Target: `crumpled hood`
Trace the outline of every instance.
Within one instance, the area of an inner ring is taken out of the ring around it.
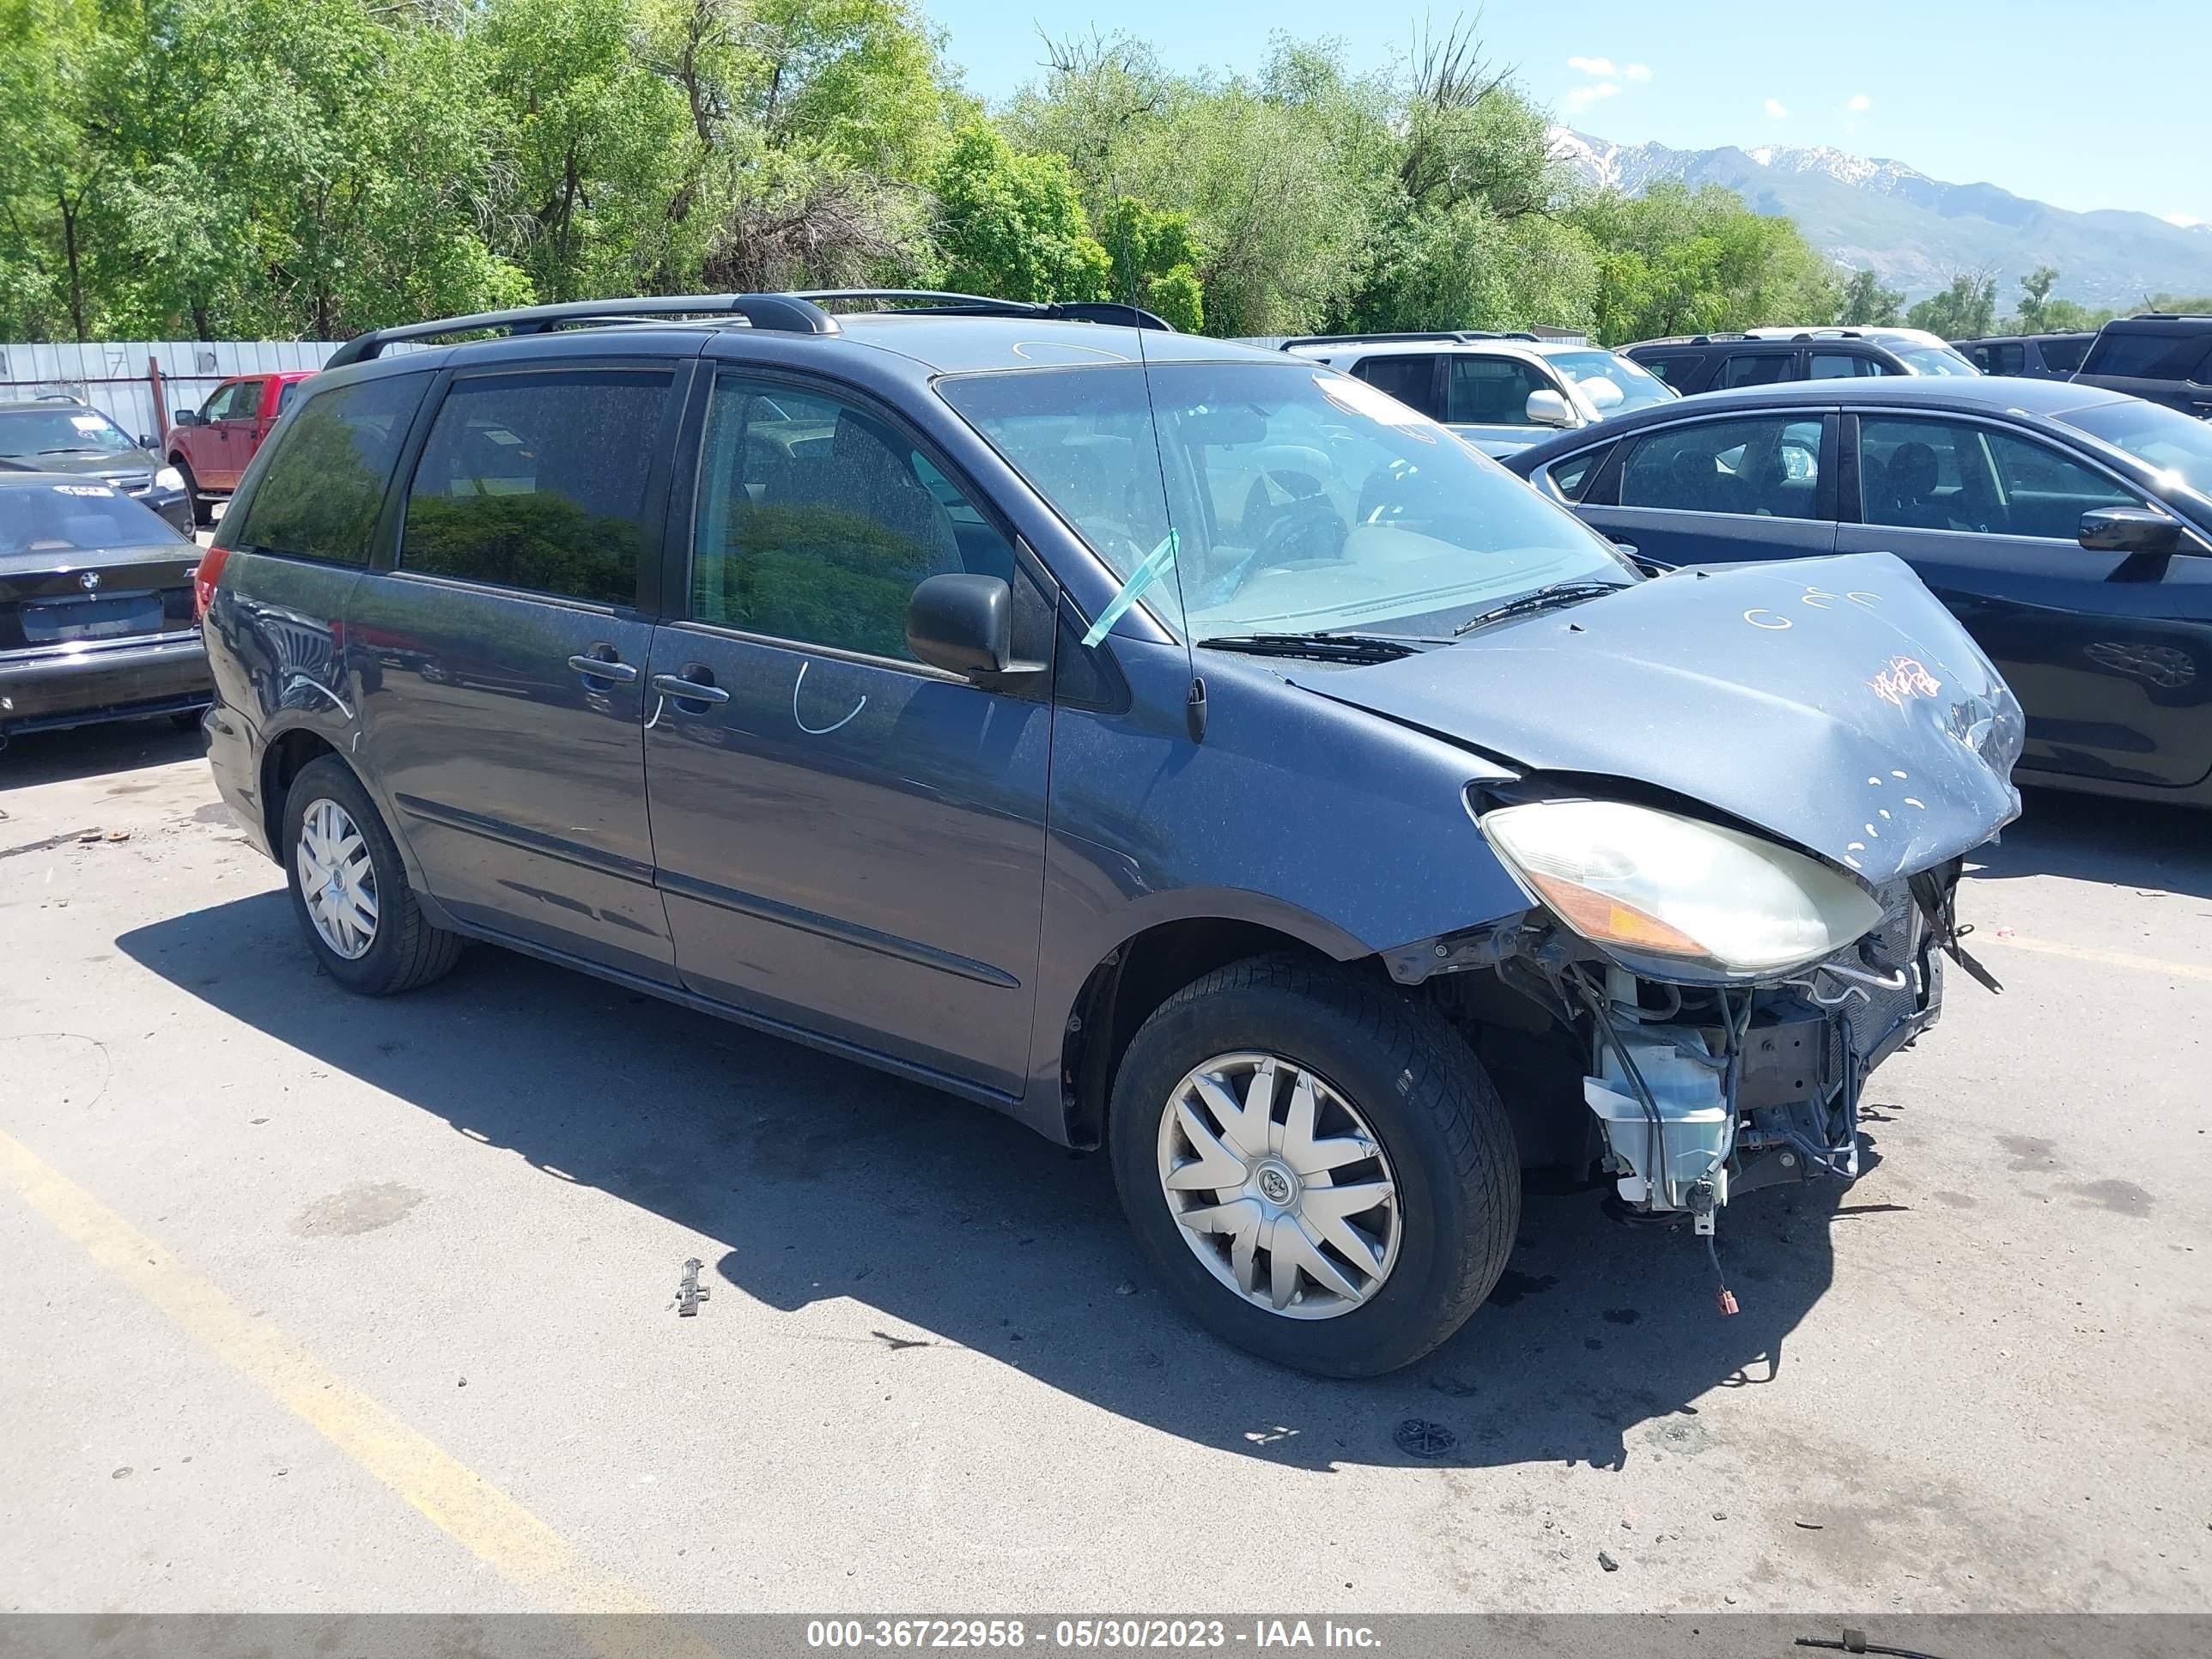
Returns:
[[[1454,646],[1349,671],[1295,667],[1287,677],[1305,689],[1467,743],[1528,769],[1629,778],[1696,799],[1816,853],[1877,885],[1972,849],[2018,815],[2021,799],[2008,780],[2025,734],[2021,707],[1986,657],[1907,566],[1888,553],[1873,553],[1681,571],[1601,599],[1484,629]]]

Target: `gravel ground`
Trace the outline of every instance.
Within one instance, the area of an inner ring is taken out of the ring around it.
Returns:
[[[317,976],[273,867],[242,844],[190,738],[146,724],[24,739],[0,757],[0,944],[15,988],[0,1022],[0,1609],[50,1611],[854,1610],[2169,1610],[2212,1609],[2212,1401],[2204,1386],[2212,1308],[2212,1142],[2205,1083],[2212,1003],[2212,836],[2203,817],[2041,797],[1962,897],[2002,998],[1954,975],[1944,1024],[1869,1085],[1872,1170],[1850,1191],[1753,1194],[1723,1218],[1741,1316],[1720,1319],[1702,1250],[1604,1220],[1592,1196],[1531,1197],[1511,1268],[1489,1306],[1431,1361],[1380,1383],[1328,1383],[1270,1369],[1203,1338],[1145,1283],[1099,1158],[1073,1156],[977,1108],[489,948],[422,994],[369,1003]],[[695,1319],[672,1306],[689,1257],[713,1292]]]

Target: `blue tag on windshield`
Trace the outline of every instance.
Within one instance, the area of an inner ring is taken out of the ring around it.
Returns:
[[[1096,647],[1142,592],[1174,566],[1179,545],[1176,532],[1171,527],[1164,539],[1142,560],[1082,638],[1081,643],[1087,647]]]

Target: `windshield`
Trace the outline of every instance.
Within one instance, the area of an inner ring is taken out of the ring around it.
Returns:
[[[185,538],[160,517],[124,493],[101,483],[69,483],[0,487],[0,554],[84,552],[184,541]]]
[[[1180,592],[1192,638],[1340,630],[1437,633],[1502,601],[1559,580],[1636,579],[1607,542],[1442,427],[1363,382],[1307,363],[1181,363],[1154,365],[1149,375],[1159,416],[1157,454],[1145,370],[1134,364],[993,373],[944,380],[939,390],[1127,582],[1140,567],[1160,582],[1151,596],[1156,615]]]
[[[2176,483],[2212,499],[2212,424],[2187,416],[2166,406],[2130,398],[2062,412],[2057,418],[2116,447],[2165,473]]]
[[[49,407],[0,410],[0,455],[18,458],[48,453],[92,452],[112,453],[137,448],[135,442],[104,415],[79,405],[58,403]]]
[[[1610,402],[1593,395],[1592,401],[1601,415],[1610,416],[1673,400],[1679,396],[1656,376],[1628,359],[1604,350],[1592,350],[1547,354],[1547,362],[1591,396],[1594,383],[1608,383],[1620,394],[1620,402]]]
[[[1888,349],[1916,374],[1977,376],[1981,373],[1968,358],[1949,347],[1925,346],[1887,343]]]

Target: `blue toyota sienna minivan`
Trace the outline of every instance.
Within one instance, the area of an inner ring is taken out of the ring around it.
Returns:
[[[370,333],[343,348],[247,471],[197,581],[215,688],[210,757],[225,799],[287,875],[308,947],[341,985],[374,996],[423,985],[475,939],[522,951],[954,1091],[1076,1147],[1103,1146],[1143,1253],[1191,1315],[1231,1342],[1315,1372],[1363,1376],[1407,1364],[1449,1336],[1492,1288],[1514,1240],[1522,1168],[1561,1165],[1700,1234],[1750,1188],[1856,1175],[1864,1078],[1936,1018],[1961,860],[2015,816],[2021,711],[1987,659],[1900,562],[1880,554],[1656,574],[1424,416],[1320,363],[1163,331],[1141,313],[924,295],[705,295],[541,308]]]

